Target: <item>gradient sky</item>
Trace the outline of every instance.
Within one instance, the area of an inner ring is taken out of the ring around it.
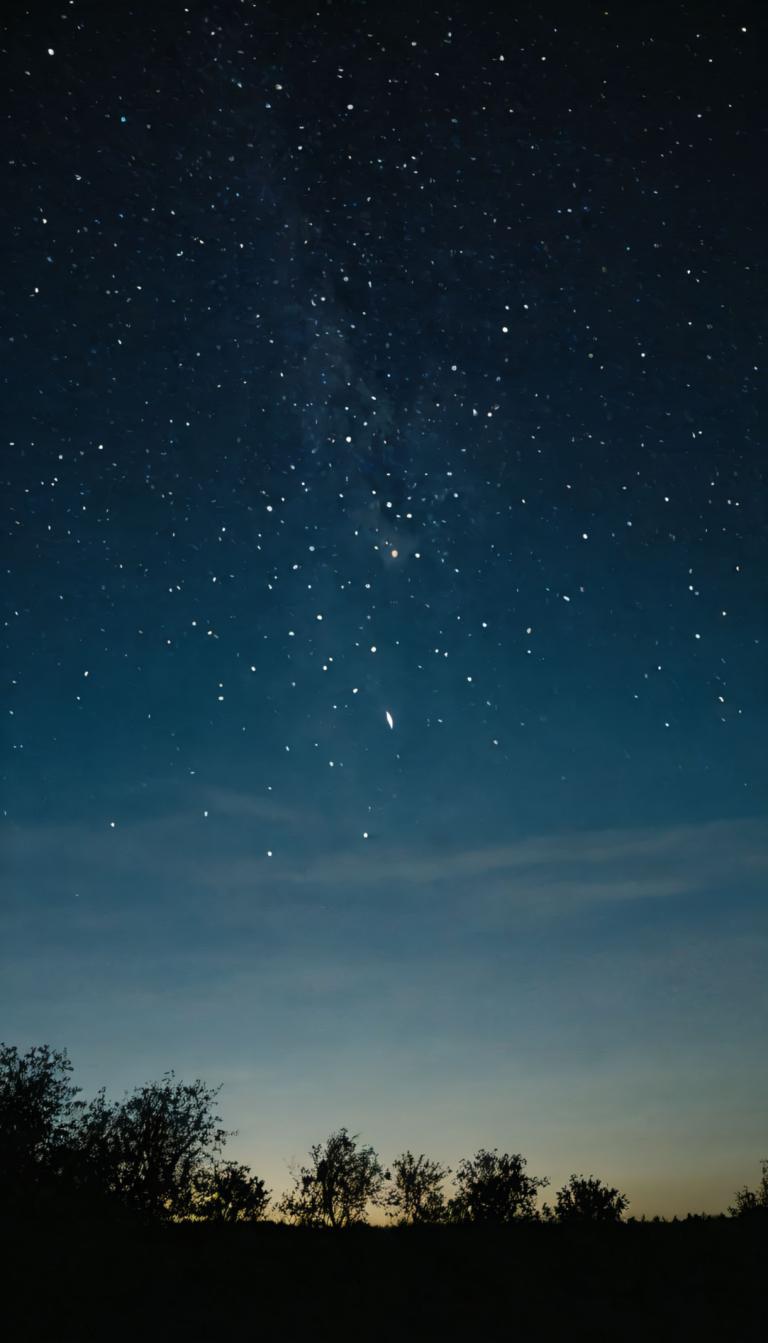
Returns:
[[[534,1174],[596,1173],[627,1190],[634,1212],[720,1211],[768,1153],[766,723],[765,228],[756,190],[765,166],[761,6],[640,5],[169,4],[12,6],[2,38],[9,60],[2,313],[6,605],[0,1036],[69,1048],[83,1089],[120,1092],[167,1069],[223,1083],[222,1117],[240,1132],[229,1149],[281,1189],[289,1163],[338,1124],[359,1132],[389,1159],[406,1145],[452,1163],[482,1145],[524,1152]]]

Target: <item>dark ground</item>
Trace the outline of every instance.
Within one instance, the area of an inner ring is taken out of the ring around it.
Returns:
[[[5,1336],[12,1340],[171,1339],[205,1340],[422,1338],[459,1336],[479,1340],[550,1337],[601,1340],[714,1338],[742,1343],[766,1339],[765,1231],[727,1220],[706,1222],[629,1225],[592,1234],[548,1226],[495,1231],[453,1228],[413,1231],[366,1229],[343,1233],[308,1232],[272,1225],[226,1229],[181,1226],[143,1231],[108,1228],[6,1228],[2,1248],[6,1280]]]

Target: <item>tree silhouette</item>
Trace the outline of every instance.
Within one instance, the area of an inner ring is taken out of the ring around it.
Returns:
[[[76,1181],[80,1187],[106,1194],[118,1194],[119,1189],[116,1141],[113,1131],[117,1106],[107,1099],[105,1091],[102,1087],[91,1101],[82,1107],[77,1123],[72,1132],[70,1158]]]
[[[557,1193],[554,1212],[545,1207],[545,1212],[561,1223],[615,1223],[620,1222],[629,1202],[628,1198],[617,1189],[608,1187],[597,1178],[572,1175],[569,1180]]]
[[[80,1100],[68,1055],[43,1044],[21,1053],[17,1047],[0,1043],[0,1206],[48,1218],[51,1213],[112,1215],[113,1209],[146,1220],[206,1222],[233,1225],[263,1219],[272,1194],[246,1164],[220,1159],[227,1135],[216,1113],[217,1089],[200,1081],[181,1083],[172,1071],[113,1102],[102,1088],[88,1104]],[[545,1178],[528,1176],[523,1156],[484,1149],[458,1164],[455,1197],[446,1203],[443,1185],[450,1169],[422,1154],[401,1153],[386,1172],[375,1150],[342,1127],[312,1149],[277,1208],[287,1220],[301,1226],[338,1229],[365,1222],[369,1205],[385,1207],[390,1218],[401,1226],[447,1222],[495,1225],[539,1220],[538,1193],[550,1182]],[[545,1218],[560,1224],[620,1223],[628,1205],[627,1196],[593,1176],[573,1175],[557,1193],[554,1208],[543,1207]],[[736,1219],[768,1219],[768,1163],[763,1160],[758,1188],[737,1190],[729,1213]]]
[[[303,1226],[342,1228],[365,1221],[366,1206],[383,1202],[382,1187],[387,1177],[373,1148],[369,1146],[358,1147],[358,1135],[350,1135],[345,1127],[329,1135],[324,1144],[316,1144],[310,1149],[308,1165],[302,1166],[294,1179],[294,1189],[284,1196],[279,1208],[290,1221]]]
[[[46,1045],[34,1046],[22,1055],[15,1046],[0,1044],[0,1192],[5,1199],[23,1197],[28,1201],[33,1193],[60,1177],[67,1166],[75,1122],[82,1103],[76,1099],[80,1091],[70,1080],[72,1066],[65,1051],[57,1051]]]
[[[264,1215],[271,1196],[264,1181],[252,1174],[248,1166],[233,1161],[202,1167],[195,1176],[192,1204],[192,1214],[195,1220],[230,1224],[259,1221]]]
[[[442,1184],[450,1170],[439,1163],[429,1159],[423,1154],[416,1157],[409,1150],[394,1159],[392,1165],[391,1186],[385,1198],[390,1214],[400,1225],[434,1224],[445,1220],[447,1210]]]
[[[768,1221],[768,1160],[762,1160],[761,1165],[761,1180],[756,1190],[750,1190],[747,1186],[736,1192],[734,1205],[730,1206],[728,1210],[731,1216],[741,1218],[764,1218]]]
[[[215,1164],[226,1136],[213,1109],[219,1088],[208,1088],[200,1079],[188,1084],[176,1081],[171,1071],[157,1081],[140,1087],[119,1102],[109,1102],[102,1091],[86,1109],[80,1124],[79,1140],[81,1157],[80,1165],[91,1185],[116,1198],[147,1218],[179,1219],[193,1212],[196,1178],[205,1164]]]
[[[520,1155],[480,1149],[473,1158],[462,1160],[456,1171],[457,1194],[449,1205],[450,1218],[456,1221],[497,1225],[526,1220],[536,1220],[539,1216],[535,1201],[539,1190],[549,1183],[545,1177],[532,1177],[525,1174],[526,1160]]]

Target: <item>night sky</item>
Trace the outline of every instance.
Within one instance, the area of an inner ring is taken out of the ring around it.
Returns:
[[[6,9],[2,324],[4,700],[0,1036],[69,1048],[83,1089],[121,1091],[166,1070],[223,1084],[221,1115],[239,1134],[228,1149],[281,1190],[291,1161],[341,1123],[391,1157],[407,1145],[453,1164],[482,1145],[526,1154],[533,1174],[597,1173],[631,1195],[631,1212],[719,1211],[768,1153],[766,838],[766,461],[765,16],[758,4],[211,3],[101,4],[65,0]]]

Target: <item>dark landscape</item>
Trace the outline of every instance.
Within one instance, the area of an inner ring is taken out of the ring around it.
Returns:
[[[590,1234],[553,1227],[511,1228],[495,1231],[474,1228],[362,1229],[340,1232],[304,1231],[272,1225],[228,1228],[172,1227],[132,1233],[66,1225],[32,1233],[15,1226],[4,1238],[3,1261],[10,1273],[5,1316],[14,1339],[69,1340],[130,1336],[200,1340],[282,1338],[483,1338],[503,1340],[560,1337],[597,1340],[716,1339],[761,1343],[765,1336],[765,1234],[725,1219],[692,1220],[673,1224],[637,1224]]]
[[[663,1337],[762,1339],[765,1325],[765,1257],[768,1246],[768,1160],[758,1188],[737,1191],[729,1215],[625,1221],[626,1198],[594,1177],[571,1177],[551,1206],[538,1204],[547,1179],[528,1175],[524,1157],[482,1149],[455,1171],[452,1196],[445,1188],[451,1172],[426,1156],[404,1153],[385,1171],[375,1151],[343,1128],[313,1147],[285,1196],[274,1199],[248,1167],[222,1158],[227,1135],[218,1126],[215,1089],[166,1077],[112,1103],[101,1091],[89,1104],[80,1099],[66,1055],[41,1046],[25,1053],[4,1045],[0,1049],[0,1194],[2,1253],[8,1284],[4,1314],[14,1339],[76,1340],[118,1335],[206,1339],[258,1337],[435,1337],[455,1333],[494,1339],[548,1335],[599,1339]],[[390,1226],[370,1225],[370,1212],[386,1212]]]

